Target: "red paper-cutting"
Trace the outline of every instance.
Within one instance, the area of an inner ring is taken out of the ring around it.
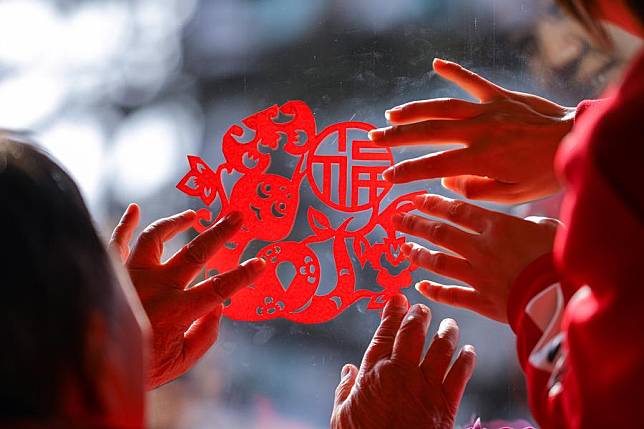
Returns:
[[[383,179],[382,172],[394,163],[390,149],[377,146],[367,139],[367,133],[374,126],[363,122],[344,122],[332,125],[318,133],[314,117],[308,106],[303,101],[290,101],[280,106],[276,105],[243,119],[242,126],[234,125],[224,135],[222,145],[225,162],[213,170],[200,157],[188,156],[190,170],[177,185],[178,189],[190,196],[199,198],[206,207],[200,209],[194,227],[200,233],[232,210],[240,211],[244,217],[243,227],[207,264],[207,273],[225,272],[240,263],[246,249],[253,240],[268,242],[256,255],[267,260],[267,268],[254,284],[239,291],[224,308],[224,315],[236,320],[257,321],[282,318],[301,323],[322,323],[332,319],[359,300],[367,300],[369,309],[382,309],[389,298],[412,283],[411,272],[416,268],[405,259],[400,250],[405,238],[397,235],[391,219],[396,212],[406,212],[413,209],[412,199],[419,193],[405,194],[382,208],[383,199],[391,189],[391,184]],[[319,210],[312,205],[305,208],[309,234],[300,241],[289,240],[300,208],[300,191],[306,185],[319,200]],[[318,293],[322,280],[320,257],[313,249],[315,243],[330,243],[334,259],[336,284],[332,287],[325,286],[326,293]],[[272,157],[280,150],[295,159],[293,171],[287,176],[269,173]],[[376,271],[376,285],[366,289],[356,284],[356,270],[368,267]],[[278,275],[278,266],[289,263],[296,272],[288,285],[283,285]],[[348,215],[337,228],[321,209],[323,206]],[[240,176],[229,191],[223,186],[222,176],[223,172]],[[368,220],[363,226],[351,227],[359,213],[368,213]],[[222,207],[215,219],[208,207],[218,198]],[[366,238],[377,230],[384,238],[372,243]]]

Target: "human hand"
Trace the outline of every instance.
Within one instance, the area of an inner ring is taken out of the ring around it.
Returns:
[[[427,194],[416,197],[414,203],[417,209],[429,215],[451,222],[466,229],[461,229],[442,222],[411,214],[395,215],[393,221],[398,230],[427,240],[461,256],[431,251],[415,243],[405,243],[400,249],[413,263],[437,274],[465,282],[469,287],[439,284],[435,282],[423,281],[415,285],[419,292],[434,301],[471,310],[499,322],[507,323],[507,303],[512,283],[528,265],[539,257],[552,251],[554,239],[559,222],[553,219],[535,217],[524,219],[485,209],[462,201],[450,199],[436,195]]]
[[[450,319],[443,320],[425,356],[421,357],[431,316],[430,309],[421,304],[414,305],[407,313],[408,304],[404,295],[394,295],[385,307],[380,324],[365,354],[359,370],[354,365],[348,364],[343,367],[340,383],[336,389],[333,413],[330,426],[335,429],[425,428],[450,429],[454,427],[454,420],[463,392],[475,366],[476,356],[472,346],[464,346],[451,368],[450,363],[458,342],[459,330],[456,322]]]
[[[216,341],[223,308],[223,303],[237,291],[253,282],[264,269],[265,261],[255,258],[247,261],[231,271],[211,277],[189,288],[189,285],[219,248],[238,230],[242,223],[241,215],[234,211],[194,239],[165,262],[161,262],[164,242],[190,227],[197,214],[191,210],[154,222],[141,233],[131,254],[128,244],[139,221],[139,207],[133,203],[127,209],[112,236],[110,247],[118,252],[128,271],[152,326],[152,358],[148,369],[147,386],[150,390],[176,378],[191,368],[196,362]]]
[[[481,102],[475,103],[453,98],[434,99],[408,103],[389,110],[384,114],[393,126],[371,131],[370,138],[377,144],[390,147],[416,145],[461,144],[465,147],[430,154],[419,158],[404,161],[385,171],[384,178],[394,183],[405,183],[418,180],[441,178],[444,186],[471,199],[495,201],[501,203],[521,203],[554,194],[560,187],[553,168],[555,154],[561,141],[572,128],[576,109],[562,106],[537,96],[508,90],[494,84],[455,63],[436,59],[433,66],[437,74],[454,83]]]

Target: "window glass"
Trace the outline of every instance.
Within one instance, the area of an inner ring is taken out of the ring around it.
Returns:
[[[174,188],[188,169],[186,154],[199,155],[213,167],[223,161],[221,138],[229,127],[250,114],[289,100],[304,100],[313,110],[320,129],[336,122],[354,120],[385,126],[384,110],[404,102],[435,97],[465,97],[464,93],[433,74],[431,64],[435,56],[455,61],[508,88],[537,93],[568,106],[597,95],[616,76],[637,47],[637,42],[617,31],[618,50],[610,56],[592,47],[579,27],[565,18],[549,0],[207,0],[75,1],[9,0],[0,3],[0,127],[33,131],[36,138],[66,166],[79,183],[100,226],[107,235],[128,203],[136,200],[143,208],[142,224],[190,208],[204,207]],[[341,367],[346,361],[358,364],[378,322],[378,315],[360,302],[329,323],[306,325],[280,320],[260,324],[225,320],[218,344],[186,375],[150,394],[149,419],[152,428],[319,428],[327,426]],[[431,303],[434,330],[442,317],[454,317],[461,327],[461,340],[475,345],[479,356],[477,369],[465,395],[457,422],[463,426],[475,417],[530,420],[522,374],[516,360],[513,336],[509,328],[469,313]],[[448,195],[437,180],[398,188],[396,194],[421,189]],[[428,149],[420,147],[393,150],[396,161],[420,155]],[[520,208],[518,213],[556,212],[556,203]],[[374,282],[374,273],[367,269],[358,276],[361,288]],[[165,253],[171,254],[191,237],[189,233],[174,240]],[[293,236],[303,233],[306,211],[301,209]],[[314,250],[323,261],[330,258],[330,247],[322,245]],[[424,301],[411,287],[406,293],[412,302]],[[418,269],[413,280],[438,277]],[[286,163],[273,166],[277,172],[290,168]]]

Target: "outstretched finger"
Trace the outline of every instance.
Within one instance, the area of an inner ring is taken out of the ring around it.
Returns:
[[[126,262],[130,252],[129,243],[139,222],[140,216],[140,207],[136,204],[132,203],[127,208],[113,232],[109,243],[109,247],[117,252],[124,263]]]
[[[441,98],[435,99],[411,102],[393,108],[385,112],[385,116],[388,121],[395,125],[401,125],[430,120],[457,120],[468,119],[480,115],[486,111],[488,106],[484,104],[474,103],[463,100],[451,98]]]
[[[414,202],[416,208],[424,213],[444,219],[471,230],[479,233],[483,232],[490,223],[507,215],[501,213],[485,209],[481,207],[459,200],[447,198],[439,195],[431,194],[426,194],[415,197]]]
[[[403,318],[407,312],[408,306],[408,302],[405,296],[401,294],[398,294],[391,297],[391,298],[384,308],[381,322],[374,335],[371,342],[364,355],[361,367],[363,371],[375,365],[379,360],[390,357],[395,339],[399,328]]]
[[[386,147],[392,147],[416,145],[439,144],[469,144],[477,139],[482,128],[479,121],[475,119],[468,119],[460,121],[432,120],[412,124],[393,126],[371,130],[368,135],[370,140],[378,145]]]
[[[348,398],[357,378],[358,372],[358,368],[351,364],[347,364],[343,366],[341,373],[341,378],[340,382],[335,391],[334,404],[334,408],[340,405]]]
[[[442,384],[450,364],[459,339],[459,329],[455,320],[447,318],[441,321],[439,328],[432,341],[421,365],[421,369],[424,375],[427,380],[437,384]]]
[[[236,268],[225,273],[207,279],[191,288],[186,290],[179,310],[185,323],[188,323],[202,316],[210,311],[218,305],[223,303],[241,289],[249,285],[258,278],[263,271],[266,265],[265,261],[259,258],[255,258],[244,262]]]
[[[433,153],[417,158],[403,161],[389,168],[383,172],[383,177],[388,181],[395,184],[406,183],[419,180],[426,180],[446,177],[467,174],[480,174],[484,166],[473,151],[469,148],[462,148]]]
[[[159,264],[163,251],[164,242],[169,240],[177,234],[189,228],[192,224],[195,218],[196,214],[193,210],[188,210],[179,214],[158,220],[147,227],[141,234],[138,239],[130,259],[130,266],[134,268],[139,268]]]
[[[189,282],[201,271],[203,267],[222,245],[235,234],[241,225],[242,221],[242,216],[239,212],[233,211],[202,233],[181,249],[172,257],[168,260],[166,264],[170,271],[170,276],[180,284],[184,284]]]
[[[485,303],[479,292],[472,288],[453,285],[445,285],[434,282],[422,281],[416,284],[415,288],[425,297],[435,302],[455,307],[464,308],[482,314]]]
[[[443,385],[443,390],[445,397],[453,410],[457,409],[460,402],[466,386],[472,375],[476,364],[476,353],[474,348],[470,345],[465,345],[446,376]]]
[[[488,102],[503,97],[506,91],[504,89],[456,63],[436,58],[433,63],[434,71],[442,77],[452,82],[460,87],[472,96],[483,102]]]
[[[414,304],[405,317],[402,323],[395,340],[391,356],[391,360],[401,365],[417,367],[419,365],[421,356],[424,346],[425,338],[431,319],[431,313],[428,307],[422,304]]]
[[[467,232],[443,222],[430,220],[423,217],[407,213],[397,213],[391,220],[398,231],[428,240],[432,243],[444,248],[448,249],[466,258],[477,253],[477,242],[478,236]]]
[[[469,175],[470,174],[480,174],[480,172],[471,171],[468,175],[453,175],[454,177],[443,176],[442,185],[446,188],[462,195],[466,198],[473,200],[493,201],[498,203],[511,204],[521,201],[518,185],[517,184],[501,182],[492,178]]]
[[[476,278],[472,267],[467,260],[440,252],[431,251],[415,243],[407,243],[401,245],[401,251],[409,260],[413,264],[426,269],[439,275],[469,283],[474,282]]]

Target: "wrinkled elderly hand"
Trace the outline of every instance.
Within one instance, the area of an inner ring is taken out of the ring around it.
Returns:
[[[253,282],[265,267],[262,259],[250,259],[233,270],[207,279],[191,287],[187,287],[203,268],[205,264],[215,253],[241,226],[242,221],[240,213],[233,212],[194,239],[165,262],[161,262],[164,242],[190,227],[197,214],[191,210],[154,222],[141,233],[131,254],[128,244],[139,221],[139,207],[133,204],[128,207],[112,236],[110,247],[119,253],[128,271],[152,326],[152,356],[148,370],[147,387],[151,389],[170,381],[185,373],[216,342],[224,301],[237,291]]]
[[[434,153],[415,159],[403,161],[385,172],[385,178],[394,183],[405,183],[418,180],[442,178],[444,186],[471,199],[495,201],[501,203],[519,203],[541,198],[556,192],[560,187],[553,168],[554,157],[560,143],[573,126],[576,109],[561,106],[537,96],[507,90],[496,85],[457,64],[437,59],[434,63],[434,70],[442,77],[453,82],[481,102],[475,103],[457,99],[436,99],[407,103],[387,111],[385,115],[393,126],[371,131],[370,138],[379,145],[388,146],[462,144],[461,148]]]
[[[552,251],[556,231],[559,224],[557,220],[537,217],[524,219],[485,209],[462,201],[449,199],[436,195],[427,194],[416,197],[414,203],[417,209],[431,216],[446,220],[463,228],[458,228],[447,223],[412,214],[398,215],[393,217],[394,224],[398,230],[425,239],[458,255],[431,251],[415,243],[405,243],[401,249],[412,262],[437,274],[467,283],[470,287],[444,285],[434,282],[423,281],[416,285],[417,289],[428,298],[438,302],[471,310],[497,321],[507,323],[507,303],[512,283],[531,262]]]
[[[354,429],[417,428],[452,429],[456,413],[465,387],[474,369],[476,356],[472,346],[464,346],[451,368],[450,363],[458,342],[459,331],[455,321],[448,319],[442,321],[426,355],[422,356],[424,344],[431,316],[429,308],[421,304],[415,305],[407,312],[408,304],[404,295],[395,295],[385,306],[380,324],[365,354],[359,370],[352,364],[343,366],[340,383],[336,390],[334,407],[331,423],[332,428]]]

